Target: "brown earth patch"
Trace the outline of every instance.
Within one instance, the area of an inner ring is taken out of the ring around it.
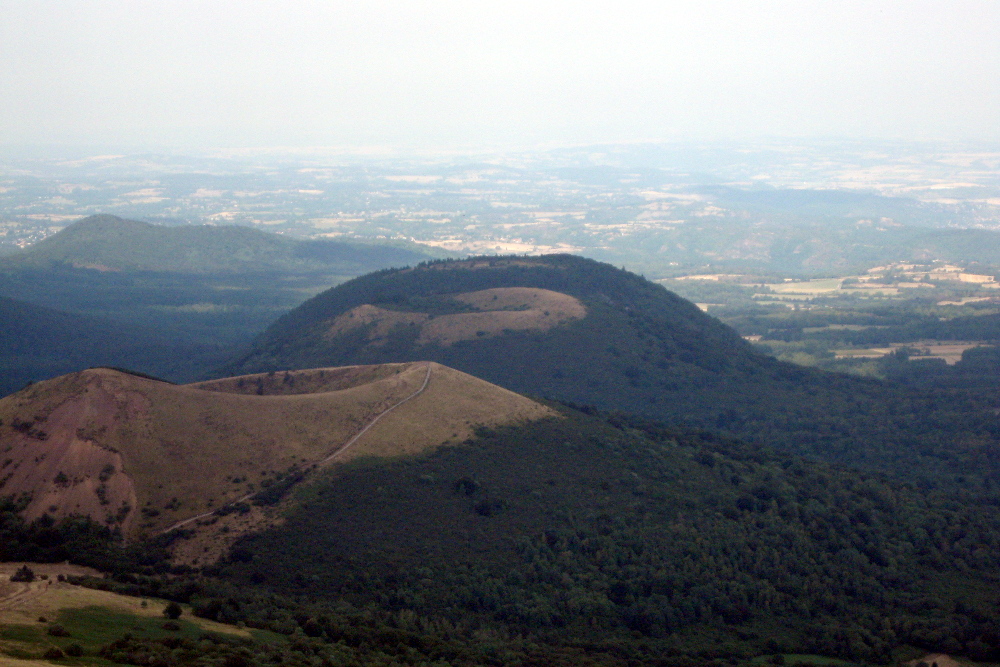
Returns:
[[[496,288],[454,295],[447,297],[479,311],[434,316],[424,313],[394,311],[369,304],[359,306],[335,318],[330,324],[324,337],[331,339],[363,327],[369,327],[366,340],[375,345],[384,344],[391,333],[399,327],[414,327],[418,331],[417,344],[424,345],[429,344],[450,345],[460,341],[500,335],[508,331],[547,330],[559,325],[583,318],[587,312],[586,308],[576,297],[546,289],[516,287],[512,288]]]
[[[449,345],[459,341],[501,335],[506,331],[547,330],[564,323],[584,318],[587,311],[585,306],[576,298],[566,294],[538,288],[496,288],[456,295],[453,299],[477,308],[481,312],[453,314],[437,317],[425,324],[418,339],[419,344],[435,343],[443,345]]]
[[[369,304],[365,304],[350,310],[334,319],[325,334],[325,338],[333,338],[362,327],[373,326],[368,335],[368,340],[376,344],[384,343],[389,334],[398,326],[420,326],[430,319],[429,315],[422,313],[403,312],[385,309]]]
[[[35,387],[5,399],[2,403],[13,403],[13,410],[0,410],[0,420],[11,429],[0,432],[0,490],[6,495],[30,494],[31,500],[24,514],[30,520],[47,513],[56,518],[77,514],[88,515],[100,522],[121,524],[126,531],[132,524],[132,512],[137,502],[133,480],[123,471],[124,465],[119,451],[98,442],[101,436],[120,421],[134,418],[146,411],[147,405],[139,395],[113,392],[100,384],[86,383],[75,378],[68,380],[66,390],[45,397]]]

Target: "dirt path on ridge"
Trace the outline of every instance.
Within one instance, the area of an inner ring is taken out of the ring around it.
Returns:
[[[423,383],[416,391],[379,413],[348,441],[327,457],[319,461],[316,465],[323,465],[335,459],[346,451],[383,417],[424,392],[428,386],[432,371],[431,364],[425,361],[426,373]],[[255,491],[213,510],[194,516],[176,523],[162,531],[160,534],[166,534],[185,525],[210,516],[223,507],[231,506],[247,500],[258,492]]]
[[[342,454],[349,448],[383,417],[409,401],[424,392],[428,385],[431,377],[431,366],[429,362],[426,362],[426,374],[423,382],[420,388],[416,391],[380,413],[375,417],[346,443],[333,453],[318,463],[322,465],[333,460]]]

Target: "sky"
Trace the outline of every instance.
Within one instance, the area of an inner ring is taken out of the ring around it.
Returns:
[[[429,149],[525,147],[615,142],[789,138],[1000,140],[1000,4],[997,0],[903,1],[718,0],[638,2],[425,0],[421,1],[193,0],[0,0],[0,146],[86,146],[126,149],[346,146],[394,146]]]

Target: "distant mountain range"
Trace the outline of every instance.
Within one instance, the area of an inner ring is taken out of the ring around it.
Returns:
[[[91,216],[14,255],[0,259],[0,370],[0,396],[31,382],[96,365],[123,366],[176,381],[191,381],[202,377],[281,314],[317,292],[353,276],[389,266],[404,266],[432,258],[418,250],[386,245],[298,240],[243,227],[205,226],[166,227],[109,216]]]

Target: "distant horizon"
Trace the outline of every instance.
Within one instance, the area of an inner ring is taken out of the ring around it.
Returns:
[[[127,146],[141,151],[250,146],[391,146],[408,151],[621,143],[641,140],[756,141],[766,137],[848,137],[877,140],[1000,141],[1000,4],[989,0],[883,0],[879,2],[802,0],[749,3],[741,0],[584,2],[540,0],[471,5],[456,0],[344,2],[340,0],[176,2],[104,0],[62,0],[58,3],[0,0],[0,146],[58,145]]]
[[[550,141],[527,143],[463,145],[352,144],[321,144],[171,145],[161,144],[141,145],[58,142],[48,143],[0,143],[0,160],[39,159],[66,160],[131,158],[147,155],[183,158],[212,159],[250,159],[271,158],[328,159],[335,157],[364,160],[476,158],[524,154],[539,154],[567,150],[638,147],[702,148],[761,151],[799,147],[817,149],[827,146],[831,148],[883,148],[939,150],[971,149],[1000,152],[1000,138],[965,139],[947,138],[909,138],[842,136],[782,136],[768,135],[751,138],[695,137],[609,141]]]

